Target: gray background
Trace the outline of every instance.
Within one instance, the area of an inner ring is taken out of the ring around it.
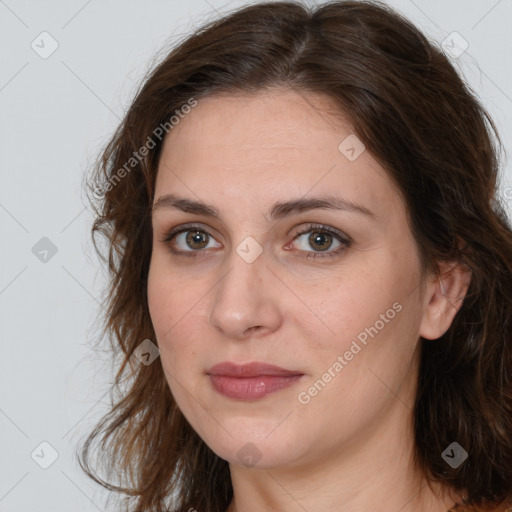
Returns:
[[[0,0],[0,44],[2,59],[0,69],[0,173],[0,219],[2,246],[0,254],[0,340],[0,512],[47,510],[58,512],[103,510],[107,494],[81,473],[74,456],[75,446],[106,409],[108,383],[112,374],[106,354],[95,353],[90,348],[99,333],[96,320],[105,274],[93,251],[89,234],[92,217],[81,192],[83,173],[124,113],[138,83],[155,58],[156,53],[206,20],[248,2],[213,0],[167,1],[57,0],[42,2]],[[388,2],[411,18],[426,34],[440,43],[455,30],[470,44],[466,51],[454,61],[495,119],[508,152],[512,146],[512,34],[509,23],[512,18],[512,0],[394,0]],[[507,163],[501,188],[509,213],[512,205],[512,171]],[[37,255],[41,238],[47,237],[58,251],[42,262]],[[52,462],[50,449],[41,442],[48,442],[59,456],[46,470],[39,466]],[[44,60],[40,54],[50,50],[54,39],[59,48]],[[52,36],[39,36],[44,30]]]

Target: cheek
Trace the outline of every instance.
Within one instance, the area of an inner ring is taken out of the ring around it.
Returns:
[[[154,252],[149,269],[147,290],[148,296],[148,304],[151,317],[155,330],[167,332],[181,321],[186,318],[187,314],[193,313],[192,308],[193,304],[198,302],[201,295],[200,283],[188,284],[180,274],[173,269],[161,251]]]
[[[400,293],[391,274],[384,272],[384,266],[380,265],[378,271],[372,273],[367,265],[365,270],[353,271],[337,275],[314,286],[302,287],[297,290],[297,296],[304,298],[307,310],[303,304],[294,306],[294,315],[302,331],[308,332],[307,339],[312,343],[316,353],[348,350],[352,339],[379,320],[381,314],[385,314],[400,297]]]
[[[197,346],[201,339],[200,330],[207,324],[208,316],[205,307],[205,300],[208,289],[204,281],[186,279],[177,272],[169,270],[168,265],[161,261],[163,258],[155,257],[150,266],[148,278],[148,305],[151,319],[161,353],[162,361],[166,369],[171,371],[175,369],[175,361],[186,361],[190,361],[199,350]]]
[[[173,291],[170,285],[171,280],[161,270],[161,266],[154,257],[149,268],[147,291],[148,299],[148,306],[152,323],[158,338],[162,340],[165,333],[165,329],[169,329],[172,324],[172,317],[176,313],[174,296]]]
[[[408,370],[416,345],[420,317],[416,293],[410,293],[414,288],[414,269],[405,262],[401,266],[389,257],[375,266],[369,264],[355,272],[351,272],[332,280],[323,288],[313,287],[306,296],[308,305],[315,315],[296,315],[299,330],[308,344],[308,353],[314,370],[313,381],[330,371],[336,375],[329,387],[333,390],[339,386],[345,389],[351,389],[352,397],[363,395],[375,386],[382,387],[371,370],[391,384],[400,380]],[[325,380],[332,378],[327,374]],[[338,356],[343,358],[340,364]],[[307,293],[305,289],[300,292]]]
[[[148,279],[148,304],[151,320],[156,336],[155,343],[159,346],[161,363],[170,390],[182,410],[187,401],[187,396],[181,383],[188,383],[187,369],[190,368],[196,352],[193,345],[194,337],[188,334],[186,329],[195,324],[187,318],[191,314],[189,303],[191,299],[187,293],[180,292],[180,283],[178,277],[170,274],[166,268],[158,265],[158,259],[154,259],[151,264]]]

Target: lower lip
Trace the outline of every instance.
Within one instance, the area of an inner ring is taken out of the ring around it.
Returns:
[[[301,378],[302,375],[284,376],[272,376],[266,375],[258,377],[235,377],[219,375],[209,375],[214,388],[221,394],[230,398],[245,400],[254,400],[262,398],[270,394],[289,387]]]

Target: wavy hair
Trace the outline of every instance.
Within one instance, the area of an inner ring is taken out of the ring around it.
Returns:
[[[161,364],[134,364],[134,352],[144,339],[155,339],[147,302],[147,281],[152,245],[151,209],[163,134],[171,132],[173,115],[177,120],[195,100],[220,93],[256,92],[280,86],[303,92],[322,93],[335,100],[340,112],[349,119],[353,130],[386,171],[406,201],[409,224],[421,254],[423,272],[439,273],[439,262],[456,262],[471,269],[471,282],[465,298],[448,331],[436,341],[422,340],[418,390],[414,410],[415,460],[429,481],[437,481],[466,494],[463,506],[490,507],[512,505],[512,229],[498,192],[503,147],[493,121],[473,92],[437,44],[428,40],[411,22],[380,1],[332,1],[313,7],[290,0],[249,5],[209,22],[178,42],[144,79],[125,116],[87,178],[88,196],[97,214],[91,232],[96,250],[108,268],[109,282],[104,297],[103,337],[108,338],[117,373],[112,387],[111,408],[80,446],[79,461],[83,470],[99,484],[125,497],[124,509],[136,512],[189,511],[225,512],[233,494],[228,462],[218,457],[195,432],[180,411],[170,391]],[[455,440],[470,454],[457,470],[447,465],[440,454]],[[96,243],[97,235],[108,244],[104,255]],[[100,465],[107,475],[99,477]]]

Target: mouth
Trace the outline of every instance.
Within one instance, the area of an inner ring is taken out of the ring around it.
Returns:
[[[225,362],[213,366],[207,372],[214,389],[219,393],[229,398],[241,400],[258,400],[272,393],[282,390],[291,386],[297,382],[304,374],[300,372],[286,369],[273,365],[258,362],[238,365],[230,362]]]

